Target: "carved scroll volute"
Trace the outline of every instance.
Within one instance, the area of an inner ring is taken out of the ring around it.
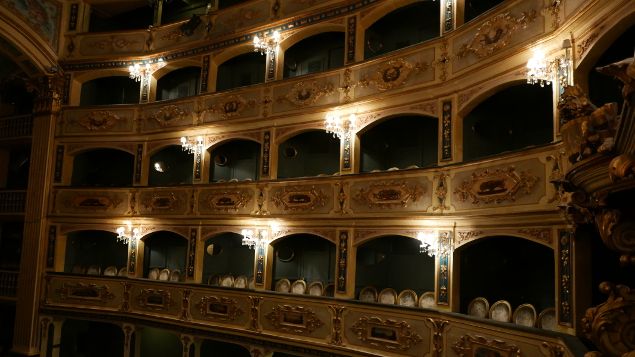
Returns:
[[[624,217],[623,213],[616,209],[607,209],[595,215],[595,222],[601,237],[605,245],[609,248],[620,253],[631,255],[631,254],[635,253],[635,222],[629,217]]]

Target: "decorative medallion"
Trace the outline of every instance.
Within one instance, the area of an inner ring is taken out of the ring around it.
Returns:
[[[122,201],[120,199],[108,196],[102,196],[87,194],[80,194],[68,200],[65,205],[66,207],[70,207],[78,209],[94,211],[103,211],[116,208]]]
[[[454,192],[458,200],[462,202],[471,201],[472,204],[481,204],[500,203],[506,201],[515,201],[518,196],[531,193],[533,188],[538,181],[538,177],[531,175],[529,171],[516,172],[515,167],[511,166],[505,169],[486,169],[480,172],[474,172],[469,179],[465,180],[458,186]]]
[[[361,188],[353,197],[353,199],[366,205],[370,208],[378,208],[385,209],[399,207],[405,208],[411,203],[416,202],[425,192],[425,188],[420,184],[416,183],[409,185],[404,181],[390,181],[388,182],[382,182],[370,185],[366,188]]]
[[[207,191],[202,198],[202,202],[205,202],[209,208],[215,211],[221,211],[226,212],[233,211],[237,211],[242,208],[248,203],[250,202],[253,196],[250,190],[244,189],[238,189],[234,190],[221,190]]]
[[[225,297],[209,296],[203,296],[196,305],[200,312],[203,318],[218,321],[234,321],[239,316],[245,312],[238,307],[237,300]]]
[[[336,290],[341,293],[346,293],[347,266],[348,248],[348,238],[349,234],[348,231],[340,231],[339,236],[338,251],[337,274],[337,279]]]
[[[302,306],[288,305],[279,305],[274,306],[273,310],[265,315],[267,319],[275,328],[277,330],[289,333],[307,335],[324,325],[324,324],[311,309]]]
[[[383,319],[379,317],[370,317],[364,316],[354,323],[351,329],[356,335],[359,340],[367,344],[393,351],[397,350],[404,351],[408,351],[414,346],[422,342],[422,338],[410,324],[405,321],[399,321],[391,319]]]
[[[342,316],[343,312],[346,308],[344,306],[336,305],[328,305],[328,306],[332,313],[332,328],[331,335],[330,344],[338,346],[342,345],[342,326],[343,328]]]
[[[180,119],[187,114],[185,111],[176,105],[167,105],[162,107],[149,116],[147,119],[154,120],[162,127],[166,127],[174,124]]]
[[[362,87],[374,86],[378,91],[383,91],[396,88],[404,85],[411,76],[417,73],[428,69],[428,65],[424,63],[417,63],[413,64],[402,58],[390,60],[379,65],[375,72],[368,76],[362,77],[358,85]]]
[[[240,116],[244,110],[251,109],[255,108],[256,101],[252,99],[248,100],[239,95],[232,95],[209,107],[207,110],[212,112],[218,114],[220,119],[225,119]]]
[[[162,211],[173,211],[176,207],[178,200],[173,192],[168,193],[155,193],[148,197],[142,202],[145,208],[151,211],[157,210]]]
[[[300,212],[303,211],[312,211],[317,208],[324,207],[328,197],[322,190],[313,186],[292,186],[290,187],[285,187],[275,192],[271,198],[276,207],[281,208],[286,211]]]
[[[515,345],[507,343],[501,340],[494,339],[490,340],[481,336],[473,336],[466,334],[459,339],[453,346],[454,351],[460,356],[490,356],[521,357],[521,352],[519,347]]]
[[[277,97],[277,102],[287,101],[292,104],[299,107],[308,106],[313,104],[318,101],[321,97],[329,95],[334,92],[334,87],[332,83],[321,84],[316,81],[306,82],[300,81],[293,86],[286,95]]]
[[[123,118],[108,110],[96,110],[77,120],[76,119],[77,125],[78,124],[90,131],[94,131],[105,130],[109,129],[116,125],[118,121]]]
[[[170,292],[164,290],[152,289],[141,289],[141,292],[137,299],[138,305],[144,308],[149,310],[162,311],[168,311],[172,304],[172,301]]]
[[[70,300],[86,302],[90,302],[107,303],[115,298],[114,294],[111,293],[109,287],[106,285],[89,284],[79,282],[81,283],[63,283],[61,288],[56,290],[61,300]]]
[[[520,16],[516,17],[507,12],[500,14],[485,22],[478,28],[476,33],[470,42],[462,45],[457,54],[460,59],[471,53],[480,59],[491,55],[497,51],[507,46],[513,34],[519,30],[525,28],[536,19],[536,11],[533,9],[527,12],[522,12]]]

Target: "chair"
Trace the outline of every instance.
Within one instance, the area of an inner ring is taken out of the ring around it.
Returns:
[[[362,289],[359,294],[359,301],[368,302],[377,302],[377,298],[378,296],[376,288],[375,288],[371,286],[367,286]]]
[[[149,273],[148,274],[148,279],[153,280],[157,280],[159,279],[160,271],[161,271],[160,269],[155,267],[155,268],[150,269]]]
[[[290,291],[290,287],[291,285],[289,280],[285,278],[277,281],[275,285],[275,291],[278,292],[282,292],[289,293]]]
[[[71,273],[76,274],[86,274],[86,267],[78,264],[77,264],[72,267]]]
[[[534,327],[537,319],[537,314],[535,308],[530,304],[522,304],[516,308],[512,316],[512,320],[515,324],[530,327]]]
[[[128,275],[128,271],[126,266],[120,268],[117,275],[121,277],[127,277]]]
[[[468,315],[481,318],[487,318],[490,309],[489,302],[483,297],[476,297],[469,303],[468,308],[468,312],[467,310]]]
[[[424,308],[432,308],[436,305],[434,292],[424,292],[419,298],[418,302],[418,306]]]
[[[324,290],[323,283],[320,281],[314,281],[308,285],[307,290],[308,294],[312,296],[321,296],[324,294]]]
[[[512,312],[511,306],[508,301],[503,300],[499,300],[493,304],[490,308],[489,313],[489,318],[496,321],[507,322],[511,322]]]
[[[323,296],[332,297],[334,296],[335,290],[335,285],[332,283],[330,283],[326,285],[323,292]]]
[[[90,265],[86,272],[87,275],[101,275],[101,269],[99,266],[95,265]]]
[[[106,276],[117,276],[118,272],[118,270],[116,266],[109,266],[104,270],[103,275]]]
[[[395,290],[391,288],[385,288],[379,293],[378,298],[378,302],[382,304],[386,304],[393,305],[397,303],[397,294]]]
[[[182,277],[181,271],[179,269],[175,269],[171,271],[169,275],[169,279],[167,279],[171,282],[177,282],[181,281]]]
[[[400,292],[397,298],[398,305],[403,306],[414,307],[417,305],[418,299],[417,294],[413,290],[407,289]]]
[[[233,276],[228,274],[228,275],[223,276],[220,280],[220,286],[223,287],[234,287],[234,283],[235,281]]]
[[[557,325],[555,308],[552,307],[542,310],[538,316],[536,323],[536,327],[547,330],[555,331]]]
[[[237,288],[246,289],[248,286],[248,279],[246,276],[242,275],[236,277],[234,283],[234,287]]]
[[[163,281],[168,281],[170,276],[170,270],[167,268],[165,268],[161,270],[158,277],[158,280]]]
[[[220,284],[220,276],[218,275],[210,275],[208,278],[208,285],[215,286],[219,286]]]
[[[306,292],[306,282],[302,279],[301,279],[294,281],[291,285],[290,291],[294,294],[305,294]]]
[[[248,283],[248,288],[253,290],[254,288],[255,290],[255,280],[253,276],[251,276],[250,278],[249,276]]]

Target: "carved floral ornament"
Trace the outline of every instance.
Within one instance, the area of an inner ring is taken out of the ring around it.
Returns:
[[[458,201],[463,202],[469,201],[473,204],[481,204],[500,203],[506,201],[515,201],[518,196],[531,193],[539,177],[530,174],[529,170],[520,172],[516,171],[515,167],[511,166],[503,169],[487,169],[480,172],[476,172],[472,173],[471,177],[465,180],[455,189],[454,193]]]
[[[122,118],[116,114],[110,111],[106,110],[96,110],[91,112],[79,119],[75,120],[76,123],[90,131],[106,130],[111,128],[117,124]]]
[[[244,110],[248,109],[252,109],[256,106],[256,101],[252,99],[248,100],[239,95],[232,95],[210,106],[206,111],[218,114],[221,119],[231,118],[233,117],[240,116]]]
[[[238,305],[237,300],[225,297],[209,296],[203,296],[196,305],[199,310],[201,315],[205,318],[213,320],[226,321],[234,321],[237,317],[242,315],[244,312]]]
[[[379,65],[374,72],[361,78],[358,85],[362,87],[374,86],[378,90],[383,91],[399,87],[405,84],[412,75],[427,70],[429,65],[425,63],[411,63],[402,58],[390,60]]]
[[[276,100],[280,103],[281,102],[286,101],[296,106],[301,107],[311,105],[318,101],[321,97],[329,95],[334,92],[335,89],[332,83],[319,83],[315,81],[308,82],[300,81],[293,86],[285,95],[278,96]]]
[[[237,189],[238,190],[226,190],[209,192],[204,199],[210,209],[217,211],[222,211],[227,212],[232,211],[236,211],[243,207],[252,200],[253,195],[250,191]]]
[[[84,210],[97,211],[105,211],[116,208],[122,201],[121,199],[107,195],[96,194],[86,193],[82,193],[84,194],[79,194],[64,201],[63,205],[68,208],[72,208]]]
[[[500,14],[485,22],[478,28],[476,33],[471,41],[461,46],[457,54],[458,58],[463,58],[472,53],[478,58],[484,58],[507,46],[513,34],[519,30],[526,28],[529,23],[535,21],[537,12],[533,9],[522,13],[517,18],[508,12]]]
[[[422,342],[422,338],[410,324],[405,321],[399,321],[391,319],[384,319],[375,316],[371,317],[364,316],[357,320],[350,329],[354,332],[359,340],[367,344],[393,351],[398,350],[403,351],[407,351],[416,345]]]
[[[276,305],[271,312],[267,313],[265,316],[274,327],[277,330],[286,332],[306,335],[311,333],[317,329],[324,325],[324,324],[311,309],[303,306],[285,305]]]
[[[459,356],[494,356],[517,357],[521,357],[521,351],[519,347],[515,345],[507,343],[501,340],[492,339],[491,340],[481,336],[474,336],[467,334],[462,336],[458,341],[456,341],[452,347]]]
[[[148,119],[156,121],[160,126],[164,127],[168,126],[173,125],[180,119],[187,114],[183,109],[176,105],[167,105],[162,107],[158,110],[152,113],[148,118]]]
[[[317,208],[324,207],[328,197],[322,190],[313,186],[296,186],[292,187],[286,187],[283,189],[279,190],[272,195],[272,200],[276,207],[292,211],[311,211]]]
[[[425,193],[425,189],[421,184],[417,183],[408,184],[406,181],[391,181],[372,184],[365,188],[361,188],[353,197],[353,199],[366,205],[370,208],[391,208],[400,207],[405,208],[410,204],[416,202]]]
[[[106,285],[100,285],[83,283],[63,283],[61,288],[56,290],[61,300],[69,300],[80,301],[88,303],[95,303],[93,302],[105,303],[114,299],[115,295],[111,293],[110,288]]]

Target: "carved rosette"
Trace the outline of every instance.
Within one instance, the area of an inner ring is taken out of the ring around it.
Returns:
[[[158,110],[152,113],[147,119],[153,120],[157,122],[161,127],[166,127],[174,124],[180,119],[187,114],[185,111],[178,106],[174,105],[167,105],[162,107]]]
[[[248,100],[239,95],[232,95],[226,98],[225,98],[219,102],[209,106],[207,110],[211,112],[219,115],[220,119],[225,119],[239,116],[246,110],[255,108],[256,101],[252,99]]]
[[[286,187],[277,191],[272,194],[271,198],[275,206],[286,211],[298,212],[307,211],[312,211],[317,208],[324,207],[328,197],[322,190],[313,186],[294,186],[292,187]]]
[[[595,307],[587,309],[585,316],[582,320],[582,327],[585,334],[606,356],[621,356],[630,351],[635,350],[635,291],[624,285],[614,285],[608,282],[604,282],[600,285],[600,289],[603,293],[608,294],[608,299],[603,303]]]
[[[366,205],[370,208],[375,208],[386,209],[398,207],[406,208],[409,204],[414,203],[425,193],[425,189],[421,184],[417,183],[409,184],[404,181],[389,181],[370,185],[366,188],[361,188],[353,197],[354,200]]]
[[[57,293],[62,301],[68,300],[79,301],[87,303],[107,303],[115,298],[114,294],[111,293],[109,288],[107,285],[103,285],[80,283],[63,283],[61,288],[56,290]]]
[[[206,204],[208,208],[214,211],[223,211],[221,212],[237,211],[246,206],[246,204],[250,202],[253,196],[249,190],[244,190],[238,189],[236,190],[221,190],[208,192],[202,197],[202,201]]]
[[[425,63],[412,63],[402,58],[390,60],[379,65],[373,73],[362,77],[358,84],[361,87],[374,86],[378,91],[383,91],[396,88],[404,85],[411,77],[417,73],[427,70],[429,65]]]
[[[410,324],[405,321],[399,321],[391,319],[383,319],[379,317],[369,317],[363,316],[352,325],[351,331],[355,333],[358,339],[363,343],[393,351],[407,351],[416,345],[422,342],[422,338]]]
[[[115,126],[122,118],[116,114],[110,111],[106,110],[97,110],[91,112],[84,116],[79,119],[75,120],[77,124],[81,126],[90,131],[94,131],[107,130]]]
[[[311,309],[302,306],[288,305],[276,305],[271,312],[267,313],[265,316],[274,327],[277,330],[285,332],[306,335],[310,334],[317,329],[324,325],[324,324]]]
[[[203,318],[211,320],[222,321],[234,321],[237,317],[242,315],[244,311],[238,307],[237,300],[225,297],[209,296],[203,296],[196,305],[200,312]]]
[[[521,357],[521,351],[519,347],[515,345],[507,343],[501,340],[494,339],[490,340],[481,336],[474,336],[467,334],[462,336],[453,346],[454,351],[460,356],[471,356],[490,355],[498,356]]]
[[[478,58],[483,58],[491,55],[495,52],[507,46],[509,43],[513,34],[519,30],[526,28],[529,23],[535,21],[537,15],[534,9],[522,13],[517,17],[512,15],[508,12],[498,15],[482,24],[478,29],[471,41],[461,46],[457,54],[460,59],[471,53]]]
[[[511,166],[505,169],[497,169],[493,170],[489,169],[479,172],[474,172],[469,179],[465,180],[455,189],[454,193],[457,199],[461,202],[471,201],[472,204],[482,204],[500,203],[506,201],[515,201],[517,197],[531,192],[538,180],[537,176],[531,175],[529,171],[516,172],[515,167]]]
[[[300,81],[293,86],[285,95],[279,96],[275,99],[278,103],[286,101],[296,106],[301,107],[308,106],[313,104],[323,97],[332,94],[335,90],[335,89],[332,83],[319,83],[316,81],[308,82]]]

